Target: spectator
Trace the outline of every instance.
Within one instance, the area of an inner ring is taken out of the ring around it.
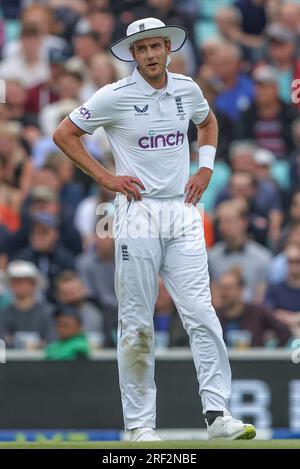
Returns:
[[[215,55],[214,71],[215,75],[213,81],[219,90],[219,93],[215,101],[215,109],[220,112],[228,116],[233,122],[237,122],[242,112],[250,106],[254,96],[254,89],[252,80],[241,71],[241,56],[239,48],[235,45],[229,43],[218,49]]]
[[[281,247],[283,250],[273,257],[269,267],[268,280],[270,284],[277,284],[287,279],[288,272],[288,266],[286,254],[284,249],[291,244],[295,244],[300,246],[300,222],[294,224],[282,232]]]
[[[57,217],[48,213],[40,212],[33,215],[30,230],[29,245],[14,255],[14,259],[30,261],[36,265],[45,276],[49,278],[48,298],[54,301],[54,281],[57,275],[62,271],[66,269],[73,269],[74,265],[74,258],[72,254],[58,242],[59,238],[59,221]]]
[[[274,23],[268,26],[266,30],[267,46],[267,62],[276,68],[277,72],[279,95],[280,99],[289,105],[291,102],[292,80],[300,78],[300,64],[296,57],[296,37],[293,32],[286,28],[282,24]]]
[[[266,340],[270,331],[275,334],[276,341],[276,345],[281,346],[286,345],[290,337],[290,332],[287,326],[278,319],[275,318],[265,307],[251,303],[245,303],[243,300],[243,293],[244,283],[239,269],[232,269],[222,274],[218,282],[219,294],[220,294],[221,308],[217,311],[223,331],[224,339],[228,347],[239,348],[258,347],[262,347],[266,345]]]
[[[74,181],[75,167],[70,160],[61,152],[57,152],[55,153],[50,153],[45,163],[44,168],[50,170],[55,174],[58,181],[59,187],[59,197],[62,205],[71,215],[73,217],[76,209],[79,204],[83,198],[83,189],[80,183]]]
[[[39,115],[39,120],[42,131],[47,135],[51,136],[62,118],[69,113],[69,109],[79,106],[79,97],[81,88],[83,83],[83,79],[81,74],[77,72],[73,72],[64,70],[59,76],[57,80],[57,90],[59,98],[56,102],[46,105],[41,111]]]
[[[37,127],[38,125],[36,116],[30,112],[26,108],[27,92],[26,88],[20,79],[20,77],[14,79],[10,79],[6,81],[6,102],[8,106],[8,119],[12,121],[16,121],[24,126],[33,125]]]
[[[43,347],[54,339],[53,314],[53,308],[46,300],[39,300],[37,296],[38,291],[42,284],[41,274],[32,262],[14,261],[9,264],[7,270],[8,284],[13,296],[12,303],[0,311],[0,331],[1,336],[9,347],[30,349]]]
[[[78,311],[81,319],[82,328],[85,333],[92,333],[97,335],[98,339],[98,345],[100,346],[104,345],[103,328],[103,314],[96,301],[89,298],[87,289],[75,271],[71,271],[65,270],[60,273],[55,282],[57,303],[64,306],[69,306]]]
[[[243,28],[245,25],[245,19],[242,15],[240,10],[234,6],[226,6],[222,8],[219,8],[215,17],[216,24],[218,28],[218,31],[223,40],[234,43],[240,47],[243,52],[244,59],[254,60],[254,54],[252,54],[252,48],[258,48],[261,43],[261,39],[259,35],[261,31],[256,29],[256,31],[250,33]]]
[[[24,28],[30,27],[36,29],[41,37],[41,55],[44,60],[47,60],[50,49],[67,49],[68,46],[65,40],[55,34],[55,20],[52,8],[44,4],[45,5],[34,3],[27,6],[21,11],[21,27]],[[3,49],[3,55],[5,58],[10,57],[15,57],[19,55],[22,46],[20,41],[17,39],[6,43]]]
[[[18,123],[9,122],[4,124],[0,125],[0,157],[2,160],[5,167],[5,177],[6,183],[16,188],[20,191],[21,200],[26,197],[32,183],[33,174],[31,161],[22,143],[20,133],[20,127]]]
[[[218,280],[222,274],[232,268],[237,266],[241,269],[245,284],[244,300],[252,302],[259,303],[263,298],[269,264],[271,258],[271,254],[267,249],[255,242],[249,239],[247,235],[248,223],[248,214],[244,204],[237,201],[228,201],[223,203],[218,207],[217,216],[219,229],[222,240],[214,245],[208,252],[209,269],[212,281]]]
[[[249,223],[249,231],[257,241],[263,244],[267,244],[273,247],[277,246],[280,238],[280,229],[283,218],[281,206],[280,194],[275,184],[270,180],[257,180],[258,174],[258,170],[253,174],[241,171],[232,173],[229,183],[219,194],[216,200],[216,206],[225,200],[232,200],[236,199],[244,201],[248,205]]]
[[[0,65],[0,78],[7,80],[8,79],[21,79],[25,87],[29,88],[44,82],[48,80],[49,76],[49,70],[47,61],[41,56],[41,40],[42,38],[39,30],[35,26],[29,25],[23,26],[21,34],[21,46],[19,54],[14,57],[9,56],[9,58],[5,59]]]
[[[294,336],[300,337],[300,249],[299,244],[289,244],[285,250],[288,266],[288,272],[286,280],[276,284],[277,285],[272,284],[268,286],[265,296],[265,304],[271,308],[276,317],[286,324],[290,329]]]
[[[270,150],[279,159],[286,159],[293,149],[293,145],[291,129],[291,124],[297,115],[297,111],[290,105],[286,104],[280,100],[278,90],[278,76],[276,69],[268,65],[264,65],[255,70],[253,76],[255,84],[255,94],[254,103],[246,110],[242,114],[237,129],[237,137],[240,139],[250,139],[255,141],[258,147]]]
[[[71,308],[63,307],[59,307],[56,316],[56,328],[58,339],[47,347],[45,351],[45,359],[50,360],[73,360],[77,359],[88,358],[90,353],[88,341],[85,335],[82,331],[81,323],[81,319],[78,311]]]
[[[100,88],[110,83],[113,83],[120,79],[117,68],[108,53],[98,53],[91,58],[89,70],[90,70],[90,80],[82,87],[80,95],[82,102],[86,101]]]
[[[59,99],[59,95],[58,84],[60,75],[64,72],[64,65],[66,61],[66,55],[63,51],[54,49],[49,51],[49,77],[48,81],[43,82],[27,90],[26,111],[30,113],[38,114],[42,109],[45,106],[52,103],[57,101]]]
[[[4,240],[0,240],[0,250],[4,251],[11,257],[17,252],[28,245],[32,221],[31,218],[36,213],[44,212],[57,217],[60,225],[59,234],[59,242],[66,248],[76,255],[82,251],[81,238],[72,221],[73,214],[69,211],[68,207],[62,206],[56,189],[57,185],[57,181],[54,177],[54,187],[50,179],[53,175],[52,171],[42,171],[46,173],[44,179],[40,179],[40,182],[45,182],[47,176],[50,187],[42,185],[34,185],[31,192],[22,207],[21,220],[21,226],[16,232],[10,235],[8,239]]]

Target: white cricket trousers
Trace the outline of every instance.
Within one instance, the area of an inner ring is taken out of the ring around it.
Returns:
[[[184,327],[188,334],[199,385],[199,390],[204,414],[207,410],[227,410],[231,389],[231,372],[221,327],[211,302],[206,248],[200,212],[193,206],[186,206],[183,197],[168,199],[162,199],[145,197],[140,201],[128,202],[125,196],[119,194],[115,200],[115,213],[114,226],[116,269],[115,276],[115,288],[119,306],[118,339],[118,347],[117,352],[121,395],[125,427],[128,430],[139,427],[156,427],[156,387],[154,379],[155,360],[154,355],[154,334],[153,315],[158,292],[158,275],[160,274],[166,287],[176,306]]]

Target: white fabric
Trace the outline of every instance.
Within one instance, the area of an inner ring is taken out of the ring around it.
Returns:
[[[210,145],[204,145],[199,148],[199,168],[200,168],[204,167],[213,170],[214,166],[214,162],[216,154],[216,149],[214,146]]]
[[[209,110],[208,104],[197,84],[190,78],[183,75],[167,72],[168,81],[166,91],[160,98],[159,91],[151,87],[143,78],[136,68],[132,75],[116,83],[105,86],[98,91],[85,103],[70,114],[71,121],[84,131],[91,134],[99,127],[103,126],[110,142],[116,165],[116,175],[130,175],[140,178],[146,188],[145,195],[161,197],[171,197],[184,194],[184,189],[189,177],[190,163],[189,147],[187,133],[190,118],[196,124],[200,123],[207,117]]]
[[[118,359],[121,394],[125,424],[126,428],[148,427],[155,428],[156,412],[156,388],[154,380],[154,339],[153,318],[154,308],[158,292],[158,272],[162,276],[164,283],[176,306],[189,337],[198,379],[203,411],[212,410],[227,411],[230,393],[231,373],[226,350],[219,321],[211,304],[206,250],[200,214],[195,207],[185,205],[184,198],[159,200],[155,198],[145,198],[141,201],[128,203],[125,196],[120,195],[115,199],[116,213],[114,230],[116,263],[115,288],[119,304]],[[134,227],[137,221],[142,229],[149,233],[148,227],[151,216],[154,229],[151,235],[158,234],[158,237],[139,238]],[[179,231],[174,230],[179,219]],[[169,212],[171,223],[166,219]]]

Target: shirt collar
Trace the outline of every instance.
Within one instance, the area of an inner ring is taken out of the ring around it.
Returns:
[[[132,77],[142,91],[145,95],[150,96],[160,90],[158,90],[152,87],[142,76],[136,67],[132,73]],[[166,68],[167,78],[167,82],[166,93],[170,95],[174,94],[174,90],[172,80],[170,74]]]

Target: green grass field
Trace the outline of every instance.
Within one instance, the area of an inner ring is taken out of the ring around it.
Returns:
[[[118,442],[114,441],[110,442],[87,442],[83,443],[79,442],[56,442],[34,443],[0,443],[0,450],[5,449],[96,449],[146,449],[300,449],[300,440],[253,440],[249,441],[239,441],[229,442],[215,441],[211,442],[203,441],[167,441],[152,443],[146,443]]]

